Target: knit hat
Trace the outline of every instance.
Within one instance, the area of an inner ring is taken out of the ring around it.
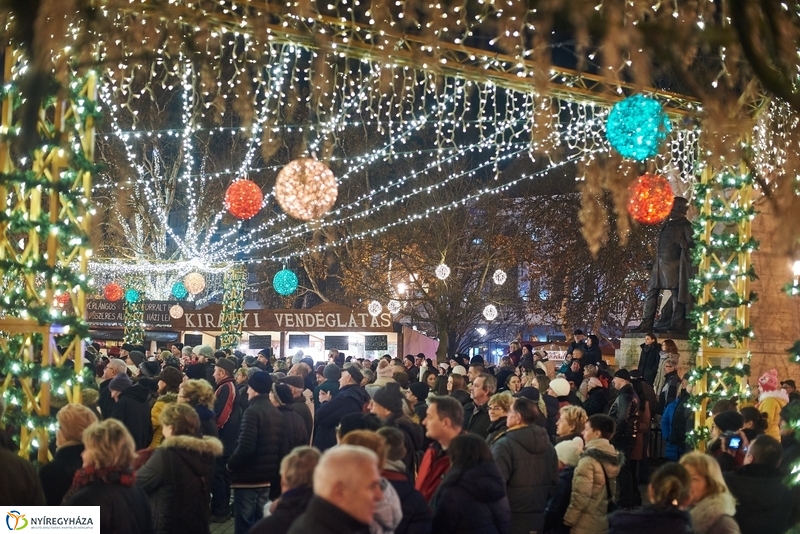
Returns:
[[[120,349],[123,350],[130,352],[136,349],[136,346],[132,344],[128,343],[123,343]]]
[[[299,352],[292,357],[291,361],[292,365],[299,363],[303,358],[303,353],[301,352]]]
[[[457,367],[458,365],[463,366],[468,364],[465,360],[464,356],[460,354],[456,354],[449,357],[450,360],[455,360]]]
[[[373,402],[385,408],[393,413],[401,413],[403,410],[403,405],[404,397],[400,389],[399,384],[393,382],[387,384],[376,391],[373,396]]]
[[[627,381],[630,381],[632,377],[629,371],[625,369],[618,369],[614,375],[614,378],[621,378]]]
[[[159,373],[161,369],[159,364],[155,361],[147,361],[139,364],[138,368],[143,376],[148,377],[154,377]]]
[[[330,380],[338,381],[341,376],[341,371],[337,365],[333,364],[327,364],[323,369],[322,374],[325,379]]]
[[[108,388],[111,391],[118,391],[122,392],[129,388],[133,385],[129,377],[125,374],[118,374],[110,380]]]
[[[567,396],[570,391],[570,387],[569,383],[566,379],[562,378],[556,378],[551,381],[549,386],[553,391],[557,397]]]
[[[764,373],[758,380],[759,385],[763,392],[776,391],[779,387],[778,374],[776,369],[772,369]]]
[[[258,361],[257,357],[251,356],[246,356],[244,359],[244,363],[249,367],[254,367]]]
[[[719,413],[714,419],[714,425],[722,432],[735,432],[740,430],[744,425],[744,417],[739,413],[735,411],[728,411]]]
[[[145,362],[144,354],[141,352],[133,350],[135,351],[129,351],[129,357],[133,362],[134,365],[138,367],[144,360]]]
[[[377,376],[380,378],[393,378],[394,370],[394,366],[390,364],[383,367],[380,364],[377,368]]]
[[[538,402],[540,398],[540,392],[536,387],[528,386],[523,388],[514,396],[518,398],[523,397],[535,402]]]
[[[248,386],[259,394],[266,394],[272,389],[272,379],[268,373],[263,371],[257,371],[248,379]]]
[[[427,398],[430,390],[429,386],[423,382],[416,382],[409,385],[409,389],[412,393],[418,400],[423,401]]]
[[[220,358],[215,362],[215,367],[219,367],[223,369],[232,376],[235,371],[236,365],[232,361],[226,358]]]
[[[173,367],[165,367],[157,378],[157,380],[161,380],[165,382],[167,386],[173,389],[178,389],[183,381],[183,373],[177,369]]]
[[[274,384],[274,390],[276,395],[282,404],[288,406],[294,403],[294,399],[292,393],[291,388],[285,384],[279,384]]]
[[[265,348],[266,349],[261,349],[257,354],[258,356],[262,356],[269,360],[270,356],[271,349]],[[256,359],[258,358],[254,357],[252,358]]]
[[[483,357],[480,355],[476,355],[475,357],[474,355],[470,361],[470,365],[485,365],[485,361]]]
[[[580,437],[576,437],[571,440],[563,441],[555,445],[555,448],[557,455],[559,461],[567,466],[577,466],[580,454],[583,449],[583,441]]]
[[[305,383],[302,377],[295,375],[291,375],[280,379],[279,382],[291,386],[301,389],[305,388]]]
[[[461,365],[457,365],[452,369],[452,373],[461,375],[462,376],[466,376],[467,372],[465,368]]]
[[[214,354],[213,348],[209,345],[200,345],[193,348],[193,353],[199,356],[202,356],[208,359],[212,359]]]
[[[350,374],[355,384],[360,385],[363,380],[363,375],[357,367],[351,365],[344,369],[343,368],[343,372],[346,372]]]
[[[186,376],[190,379],[206,379],[206,369],[205,364],[198,363],[187,366],[185,369]]]

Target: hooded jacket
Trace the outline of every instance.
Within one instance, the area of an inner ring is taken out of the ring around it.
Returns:
[[[572,491],[570,502],[564,517],[564,524],[572,527],[571,534],[603,534],[608,530],[607,513],[608,502],[606,486],[606,475],[608,476],[612,497],[615,492],[616,478],[625,459],[610,443],[607,439],[599,438],[587,443],[584,451],[581,455],[573,476]]]
[[[358,385],[349,385],[340,389],[336,396],[329,401],[322,403],[316,412],[313,445],[323,451],[336,445],[335,429],[344,415],[363,412],[364,407],[370,400],[369,395],[364,388]]]
[[[499,468],[506,485],[511,512],[511,534],[527,534],[531,531],[542,532],[544,524],[544,514],[549,497],[554,494],[558,480],[558,464],[556,452],[545,430],[535,424],[510,430],[491,446],[492,454]]]
[[[797,505],[793,491],[786,487],[783,477],[778,469],[761,464],[751,464],[743,466],[738,472],[723,473],[724,479],[737,502],[735,518],[743,534],[777,534],[785,532],[790,527],[790,519],[794,509]]]
[[[136,474],[136,483],[147,495],[153,514],[154,527],[156,534],[209,533],[210,497],[210,488],[215,458],[223,453],[223,444],[216,438],[210,437],[202,438],[186,435],[167,438],[155,451],[147,462]]]
[[[433,498],[433,531],[437,534],[504,534],[510,532],[509,513],[509,505],[504,481],[495,462],[485,462],[464,470],[460,469],[453,469],[446,475]]]
[[[117,419],[123,423],[132,435],[137,450],[147,448],[150,443],[152,434],[150,414],[150,407],[148,403],[149,390],[139,384],[135,384],[120,393],[111,413],[111,417]]]
[[[722,494],[711,495],[706,497],[689,510],[692,520],[694,531],[697,534],[740,534],[739,527],[733,517],[736,512],[736,502],[732,494],[728,493],[720,493]]]

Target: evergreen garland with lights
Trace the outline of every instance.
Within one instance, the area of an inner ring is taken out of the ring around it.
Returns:
[[[242,265],[238,265],[224,276],[223,284],[224,292],[220,324],[221,335],[220,340],[221,348],[236,349],[241,339],[244,314],[245,291],[247,283],[247,269]]]
[[[124,331],[123,338],[125,342],[135,345],[143,345],[145,337],[144,324],[144,294],[142,281],[132,277],[126,285],[126,288],[138,291],[139,297],[135,302],[124,298],[124,304],[123,323]]]

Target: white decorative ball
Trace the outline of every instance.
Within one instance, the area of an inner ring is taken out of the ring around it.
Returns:
[[[485,307],[483,311],[483,315],[487,321],[491,321],[498,317],[498,310],[494,305],[490,304]]]
[[[180,319],[184,314],[184,310],[180,305],[176,304],[171,307],[169,311],[170,317],[174,319]]]
[[[394,315],[398,313],[399,312],[401,308],[401,303],[396,300],[390,300],[387,304],[387,308],[390,313]]]
[[[381,313],[382,309],[382,305],[376,300],[374,300],[369,303],[368,308],[368,312],[373,316],[377,316]]]
[[[436,267],[435,272],[436,277],[441,280],[444,280],[448,278],[451,272],[450,268],[446,264],[442,263]]]
[[[503,285],[507,279],[507,274],[502,270],[499,269],[494,272],[493,276],[493,280],[495,284],[499,285]]]
[[[335,203],[338,195],[338,185],[334,174],[324,163],[312,158],[300,158],[290,162],[278,173],[275,186],[275,197],[282,210],[294,218],[307,221],[319,218],[330,210]]]
[[[186,275],[184,279],[184,285],[186,289],[190,294],[195,295],[199,294],[204,290],[206,286],[206,282],[205,278],[201,273],[193,272]]]

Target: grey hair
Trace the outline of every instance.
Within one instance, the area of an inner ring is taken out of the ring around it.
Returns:
[[[127,366],[124,360],[117,358],[113,358],[108,362],[107,366],[113,369],[118,373],[122,374],[127,372]]]

